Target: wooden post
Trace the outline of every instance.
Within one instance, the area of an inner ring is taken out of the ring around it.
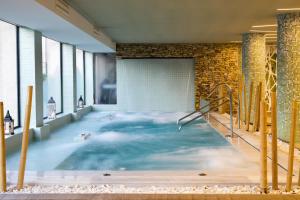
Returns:
[[[33,88],[32,86],[28,86],[27,101],[25,114],[25,118],[23,132],[22,143],[22,147],[21,152],[19,169],[18,178],[17,189],[19,190],[23,188],[25,171],[26,162],[28,145],[29,141],[29,134],[30,122],[32,103],[32,92]]]
[[[260,133],[261,137],[260,146],[261,170],[260,183],[261,191],[265,193],[267,193],[268,186],[267,177],[267,142],[266,123],[266,105],[265,101],[261,101],[260,106],[261,107],[260,112],[261,117],[260,118]]]
[[[278,190],[278,165],[277,146],[277,109],[276,92],[272,92],[271,95],[271,120],[272,128],[271,126],[272,138],[272,189],[274,190]]]
[[[293,167],[294,151],[295,142],[296,128],[296,124],[298,108],[298,103],[294,100],[292,104],[291,124],[290,131],[289,151],[288,160],[288,169],[287,176],[286,191],[288,192],[291,190],[292,186]]]
[[[247,113],[247,101],[246,97],[247,99],[246,94],[246,85],[244,82],[243,86],[243,90],[244,104],[244,122],[246,125]]]
[[[0,102],[0,174],[1,172],[0,181],[0,191],[2,192],[6,192],[6,154],[5,139],[4,122],[4,109],[3,102]]]
[[[243,106],[242,101],[242,96],[243,86],[242,81],[240,81],[239,90],[238,89],[239,93],[239,97],[238,101],[239,99],[240,111],[240,121],[237,123],[241,124],[242,118],[241,120],[242,112],[242,106],[243,108],[242,104]]]
[[[249,131],[249,128],[251,117],[252,101],[253,91],[253,82],[251,81],[249,90],[248,103],[247,117],[246,120],[246,130]]]
[[[254,117],[253,130],[254,132],[258,131],[259,127],[260,113],[260,107],[261,95],[261,91],[262,83],[260,82],[257,87],[256,90],[255,108],[255,113]]]
[[[249,128],[251,115],[252,98],[253,92],[253,82],[251,82],[249,92],[249,96],[248,107],[247,116],[246,129],[248,132]]]

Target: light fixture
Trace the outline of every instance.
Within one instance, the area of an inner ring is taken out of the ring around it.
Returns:
[[[271,37],[264,37],[267,39],[277,39],[277,37],[273,37],[275,36]]]
[[[54,99],[52,98],[54,97],[50,97],[50,99],[49,99],[47,104],[48,116],[47,115],[48,119],[56,119],[56,103]]]
[[[4,119],[4,130],[6,135],[14,135],[14,120],[11,116],[9,111],[8,110]]]
[[[277,24],[269,24],[267,25],[253,25],[252,28],[259,28],[272,27],[277,27]]]
[[[250,30],[250,32],[264,33],[277,33],[277,31],[273,31],[269,30],[271,31],[267,30]]]
[[[238,40],[234,41],[230,41],[230,43],[242,43],[242,41]]]
[[[276,10],[278,11],[300,11],[300,8],[280,8],[278,9]]]
[[[80,98],[78,100],[78,108],[84,108],[84,101],[82,97],[82,95],[80,95]]]

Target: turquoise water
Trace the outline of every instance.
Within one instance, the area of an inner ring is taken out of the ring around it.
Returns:
[[[221,165],[241,165],[243,159],[239,153],[217,132],[212,128],[203,120],[199,120],[192,124],[183,128],[179,133],[175,122],[178,118],[184,115],[184,113],[140,113],[100,112],[92,112],[79,121],[70,124],[54,132],[48,139],[41,141],[36,141],[30,144],[28,152],[27,170],[35,170],[39,171],[48,170],[123,170],[129,171],[132,170],[187,170],[210,169],[217,168]],[[18,166],[19,152],[9,155],[7,164],[9,170],[16,170]],[[90,135],[86,140],[80,139],[80,133],[85,133]]]

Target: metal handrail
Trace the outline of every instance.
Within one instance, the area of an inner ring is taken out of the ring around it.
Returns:
[[[215,110],[213,109],[217,108],[222,105],[230,101],[227,101],[229,100],[225,101],[218,105],[211,108],[207,111],[203,113],[202,113],[198,116],[197,116],[190,120],[180,125],[178,129],[181,130],[182,127],[201,117],[203,116],[212,110]]]
[[[210,92],[210,93],[207,98],[209,98],[213,95],[217,88],[218,88],[221,86],[225,86],[227,90],[227,93],[229,97],[225,97],[228,101],[223,102],[220,104],[214,107],[194,118],[180,125],[179,130],[184,126],[193,121],[201,117],[205,114],[218,107],[228,102],[229,100],[230,105],[230,121],[231,137],[235,136],[234,135],[233,126],[233,100],[234,102],[232,88],[226,83],[220,83],[216,85],[215,85],[213,89]],[[191,113],[181,118],[177,121],[177,124],[184,119],[196,113],[196,112],[200,112],[201,110],[209,105],[213,102],[223,99],[224,97],[221,97],[211,102],[198,110]],[[237,101],[238,107],[238,121],[240,121],[240,108],[239,101]],[[239,127],[240,129],[240,123],[238,123]]]
[[[188,117],[198,112],[201,112],[201,110],[209,106],[211,102],[212,104],[213,102],[221,100],[225,98],[226,97],[222,97],[217,99],[216,99],[210,102],[208,102],[210,103],[206,105],[195,111],[194,111],[191,113],[177,120],[177,124],[179,124],[179,122]]]

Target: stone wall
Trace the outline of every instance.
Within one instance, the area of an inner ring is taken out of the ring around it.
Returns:
[[[228,44],[117,44],[117,57],[119,58],[194,58],[195,68],[195,107],[199,108],[199,97],[206,97],[214,84],[225,82],[232,86],[236,95],[238,79],[241,72],[241,45],[232,43]]]

